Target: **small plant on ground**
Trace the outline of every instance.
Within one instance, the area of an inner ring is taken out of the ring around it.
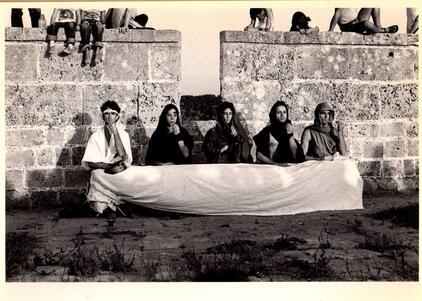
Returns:
[[[404,245],[402,240],[397,238],[397,237],[385,234],[375,233],[371,235],[369,234],[365,234],[365,241],[358,244],[357,247],[359,249],[365,249],[374,251],[379,252],[384,252],[390,250],[398,250],[409,247],[409,245]]]
[[[286,235],[282,235],[279,239],[277,239],[274,243],[265,245],[266,248],[279,251],[284,250],[296,250],[298,245],[306,244],[306,240],[300,238],[294,237],[290,237]]]
[[[135,257],[135,250],[133,249],[126,251],[124,246],[124,242],[123,240],[120,246],[114,244],[112,248],[108,248],[104,250],[102,254],[97,253],[100,258],[101,262],[101,269],[114,272],[126,272],[130,270],[133,264]]]

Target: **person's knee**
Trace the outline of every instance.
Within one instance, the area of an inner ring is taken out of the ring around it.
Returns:
[[[81,30],[86,31],[90,29],[90,23],[87,21],[83,21],[81,25]]]

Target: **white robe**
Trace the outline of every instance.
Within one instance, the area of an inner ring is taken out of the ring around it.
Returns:
[[[84,167],[88,167],[87,162],[98,163],[111,163],[119,161],[122,158],[118,157],[115,157],[117,153],[114,136],[115,135],[111,134],[111,138],[107,148],[106,147],[106,142],[104,126],[92,134],[88,141],[84,155],[82,160],[82,164]],[[125,130],[118,126],[119,135],[127,155],[127,159],[125,161],[126,165],[130,165],[132,162],[132,155],[130,143],[130,139],[129,135]]]

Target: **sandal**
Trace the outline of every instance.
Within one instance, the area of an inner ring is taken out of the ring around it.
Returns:
[[[387,33],[396,33],[398,31],[399,27],[396,25],[392,25],[394,26],[390,26],[386,28],[384,28],[386,34]]]

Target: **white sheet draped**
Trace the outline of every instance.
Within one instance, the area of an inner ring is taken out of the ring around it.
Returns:
[[[310,161],[285,167],[255,164],[209,164],[187,165],[153,166],[132,166],[123,172],[115,175],[105,174],[103,170],[96,170],[91,173],[91,185],[88,200],[95,203],[95,207],[100,212],[108,206],[114,209],[115,205],[125,201],[150,208],[168,211],[206,215],[280,215],[301,213],[322,210],[335,210],[362,209],[362,181],[354,161],[347,159],[337,161]]]

